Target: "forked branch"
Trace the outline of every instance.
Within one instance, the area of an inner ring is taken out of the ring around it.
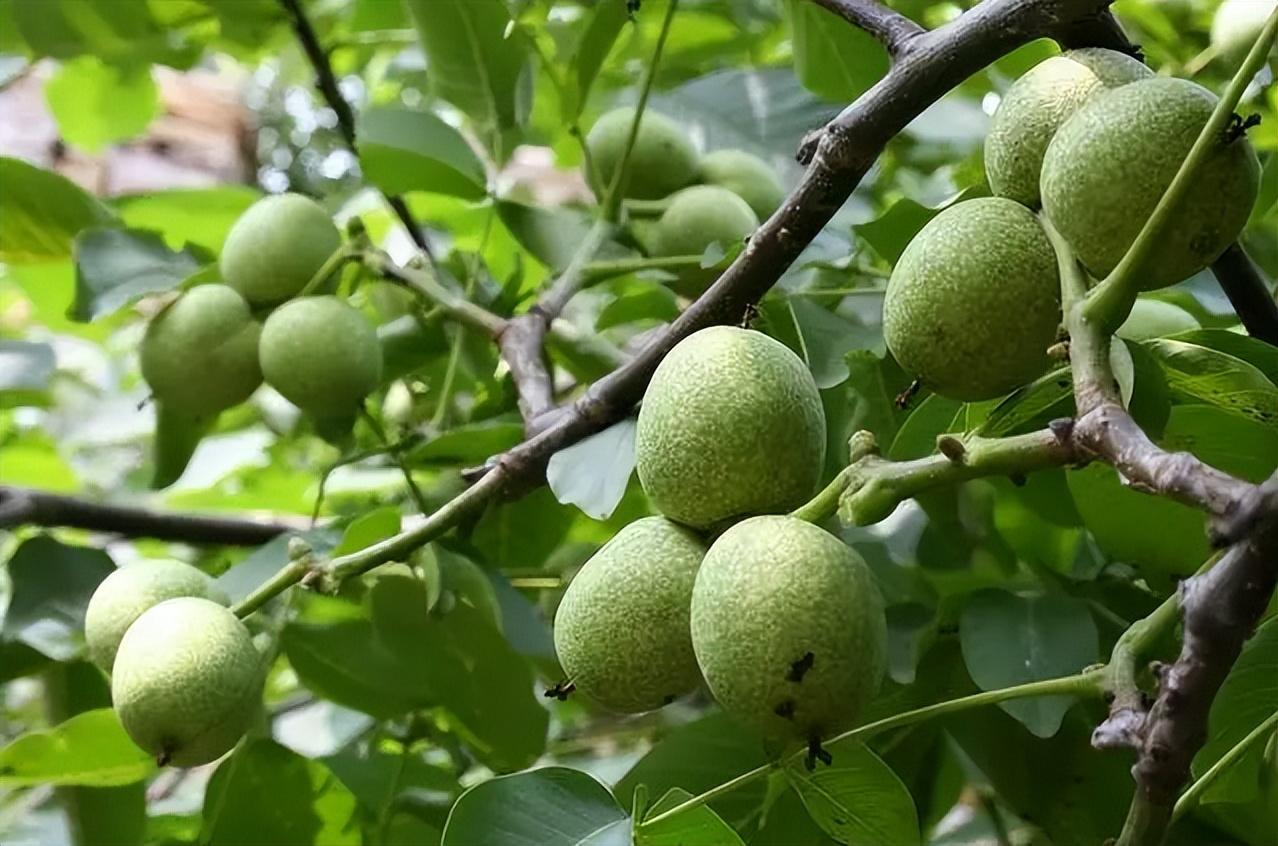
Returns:
[[[882,43],[889,55],[895,58],[906,48],[911,40],[923,34],[926,30],[909,18],[889,8],[876,0],[811,0],[816,4],[839,16],[854,26],[865,31]]]

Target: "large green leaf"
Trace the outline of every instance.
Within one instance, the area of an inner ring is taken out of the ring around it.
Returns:
[[[1087,604],[1081,600],[1058,594],[1023,596],[1000,590],[989,590],[977,594],[968,601],[960,619],[960,638],[964,660],[971,678],[985,691],[1070,675],[1095,662],[1098,657],[1098,633]],[[1001,703],[1000,707],[1016,718],[1038,737],[1050,737],[1056,733],[1067,710],[1075,700],[1068,696],[1043,696]]]
[[[484,781],[464,793],[453,808],[444,831],[443,846],[630,846],[630,821],[604,786],[585,773],[561,767],[548,767]]]
[[[0,750],[0,785],[15,787],[42,785],[118,786],[134,783],[148,776],[155,768],[154,759],[130,740],[112,708],[101,708],[81,713],[48,730],[22,734]]]
[[[20,263],[68,258],[72,253],[72,242],[76,235],[85,228],[111,224],[113,217],[111,211],[70,181],[55,173],[44,170],[17,159],[0,157],[0,261]]]
[[[146,0],[114,0],[102,3],[88,3],[81,0],[11,0],[12,14],[20,34],[35,54],[61,59],[67,59],[86,54],[96,55],[104,60],[126,64],[142,61],[154,61],[185,68],[198,55],[199,46],[191,47],[161,25]]]
[[[1278,711],[1278,618],[1272,618],[1261,626],[1247,643],[1212,704],[1209,720],[1209,736],[1207,742],[1194,758],[1192,770],[1199,777],[1262,722]],[[1258,744],[1222,774],[1203,796],[1203,802],[1247,802],[1258,794],[1264,742]]]
[[[3,626],[3,634],[8,638],[19,640],[52,658],[64,660],[76,655],[82,647],[84,614],[90,597],[101,581],[115,569],[111,560],[102,550],[65,545],[47,536],[36,536],[26,541],[14,552],[7,565],[12,591]]]
[[[761,307],[770,333],[785,343],[808,364],[818,389],[828,389],[843,383],[850,375],[846,356],[854,349],[868,349],[882,352],[883,345],[876,332],[819,305],[807,296],[778,297],[767,298]]]
[[[358,135],[361,166],[367,179],[387,193],[396,194],[412,191],[425,191],[475,199],[485,196],[487,189],[484,167],[460,133],[431,112],[382,107],[370,110],[361,115]]]
[[[841,741],[826,748],[834,760],[832,765],[808,772],[802,763],[793,762],[786,767],[786,775],[816,823],[834,839],[849,846],[877,846],[890,843],[896,846],[915,846],[920,843],[919,823],[913,799],[897,775],[869,748],[857,741]]]
[[[526,123],[531,107],[533,78],[528,37],[519,29],[510,29],[511,19],[503,0],[405,0],[413,16],[427,60],[431,83],[436,94],[460,108],[492,139],[491,146],[500,161],[513,148],[501,140],[501,135]]]
[[[112,203],[124,224],[132,230],[147,230],[160,233],[169,247],[179,249],[188,244],[214,253],[219,252],[232,225],[262,195],[248,186],[226,185],[211,188],[156,191],[116,198]]]
[[[575,505],[595,520],[604,520],[611,516],[623,498],[635,464],[635,420],[627,418],[611,426],[553,454],[546,469],[547,483],[560,503]]]
[[[503,419],[490,419],[461,425],[442,433],[411,450],[407,457],[411,464],[435,463],[452,464],[457,463],[474,465],[483,463],[486,459],[518,444],[523,438],[524,429],[521,423]]]
[[[872,36],[829,11],[805,0],[789,0],[788,7],[792,31],[795,72],[804,86],[818,95],[833,100],[851,101],[857,98],[886,74],[889,64],[888,55],[880,43]]]
[[[70,314],[77,320],[89,321],[112,313],[145,294],[167,291],[177,288],[203,265],[204,261],[189,249],[170,250],[159,235],[152,232],[118,229],[90,229],[80,233],[75,239],[76,281],[76,295]]]
[[[1256,366],[1227,353],[1179,340],[1161,339],[1147,342],[1146,346],[1162,364],[1173,399],[1183,403],[1205,403],[1272,427],[1278,424],[1278,387]]]
[[[356,798],[323,764],[303,757],[272,741],[263,739],[246,743],[220,765],[209,782],[205,795],[201,843],[210,846],[249,846],[266,843],[294,846],[356,846],[361,843],[360,831],[352,824],[356,809]]]
[[[159,112],[158,88],[152,78],[149,64],[110,65],[93,56],[84,56],[63,64],[46,86],[45,93],[61,135],[65,141],[96,154],[109,144],[129,139],[142,133]]]
[[[635,846],[745,846],[740,837],[726,822],[707,806],[703,805],[683,811],[666,820],[647,826],[639,826],[635,833]],[[663,795],[648,811],[646,818],[651,818],[675,807],[693,796],[685,790],[673,788]]]

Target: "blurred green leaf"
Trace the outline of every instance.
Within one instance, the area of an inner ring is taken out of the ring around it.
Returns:
[[[44,404],[43,394],[56,370],[56,359],[53,348],[47,343],[20,341],[0,340],[0,408],[21,405],[33,405]]]
[[[76,320],[91,321],[114,312],[143,295],[172,290],[180,286],[205,263],[190,249],[171,251],[157,233],[117,229],[90,229],[80,233],[75,239],[76,279],[76,297],[69,314]]]
[[[452,464],[480,464],[491,456],[496,455],[518,444],[523,438],[523,424],[500,419],[491,419],[457,426],[414,448],[407,454],[407,461],[411,464],[437,463]]]
[[[142,61],[153,61],[185,68],[198,54],[200,48],[186,45],[158,22],[146,0],[113,0],[107,3],[87,3],[82,0],[11,0],[13,18],[20,34],[35,54],[61,59],[67,59],[86,54],[92,54],[108,61],[126,64]]]
[[[401,515],[398,509],[389,506],[369,511],[360,515],[348,525],[343,533],[341,540],[329,555],[333,557],[344,555],[364,549],[399,532],[401,527]]]
[[[881,43],[872,36],[820,6],[801,0],[789,0],[788,7],[793,35],[795,72],[804,86],[819,96],[832,100],[853,101],[887,73],[889,62],[888,56]]]
[[[90,597],[100,582],[114,570],[114,564],[105,552],[98,549],[65,545],[49,536],[36,536],[22,543],[14,552],[7,565],[12,590],[3,625],[3,636],[21,641],[52,658],[64,661],[80,652],[83,637],[84,612]]]
[[[11,787],[47,785],[117,786],[134,783],[146,777],[156,769],[153,759],[130,740],[111,707],[83,712],[50,729],[25,733],[0,750],[0,785]]]
[[[575,505],[593,519],[604,520],[611,516],[623,497],[635,464],[635,419],[627,418],[552,454],[546,470],[547,483],[560,503]]]
[[[358,136],[361,167],[368,180],[389,194],[423,191],[446,194],[471,199],[483,198],[487,192],[487,180],[483,165],[460,133],[431,112],[382,107],[361,114]]]
[[[1086,602],[1057,594],[1021,596],[998,589],[979,592],[967,602],[960,619],[960,638],[964,660],[969,674],[982,690],[991,690],[1071,675],[1096,662],[1099,653],[1098,634]],[[1000,707],[1017,719],[1038,737],[1050,737],[1058,731],[1065,713],[1074,701],[1074,696],[1042,696],[1000,703]]]
[[[604,786],[587,774],[562,767],[548,767],[497,778],[476,785],[461,796],[449,816],[443,839],[444,846],[474,846],[481,843],[485,846],[630,846],[630,821]]]
[[[225,185],[209,188],[156,191],[114,198],[113,204],[123,223],[131,230],[147,230],[161,234],[169,247],[177,250],[189,245],[214,253],[219,252],[231,227],[241,214],[262,195],[248,186]]]
[[[68,142],[91,153],[98,153],[108,145],[135,137],[145,131],[160,109],[158,91],[148,64],[120,65],[105,64],[95,56],[83,56],[63,64],[45,86],[45,94],[62,138]]]
[[[797,792],[814,821],[835,840],[853,846],[873,846],[890,843],[896,846],[915,846],[921,842],[916,808],[908,790],[894,772],[872,751],[861,742],[844,740],[830,745],[827,749],[833,759],[832,765],[808,772],[802,763],[790,762],[785,769],[786,777]]]
[[[573,523],[576,514],[570,509],[562,508],[548,488],[542,488],[518,500],[487,511],[476,526],[471,539],[486,561],[497,567],[506,568],[514,567],[541,568],[564,539]]]
[[[260,739],[247,742],[219,765],[209,782],[205,795],[203,827],[199,842],[213,846],[247,846],[265,843],[305,846],[358,846],[362,841],[357,827],[352,824],[356,809],[356,798],[323,764],[303,757],[270,740]]]
[[[563,117],[569,121],[574,120],[580,115],[603,64],[628,19],[627,0],[600,0],[590,11],[580,36],[573,49],[572,60],[575,72],[569,76],[569,90],[561,105]]]
[[[670,322],[679,314],[677,299],[674,293],[664,285],[651,282],[636,282],[601,310],[595,322],[595,330],[600,331],[617,326],[644,321]]]
[[[70,257],[72,253],[72,241],[79,232],[89,227],[112,224],[113,217],[111,211],[70,181],[55,173],[44,170],[16,159],[0,157],[0,261],[19,263],[45,261]]]
[[[496,205],[498,215],[516,241],[536,259],[553,270],[562,270],[573,260],[580,245],[594,224],[594,217],[581,210],[561,207],[545,208],[501,199]],[[614,244],[605,244],[597,258],[617,258],[631,253]]]

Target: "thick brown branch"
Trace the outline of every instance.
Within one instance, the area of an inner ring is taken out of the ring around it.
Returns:
[[[926,30],[909,18],[885,6],[876,0],[811,0],[817,4],[871,35],[883,44],[890,56],[895,57],[905,50],[911,40],[923,34]]]
[[[162,512],[144,508],[102,504],[28,488],[0,486],[0,528],[27,525],[84,529],[129,537],[145,537],[192,544],[255,546],[296,528],[279,523]]]
[[[341,92],[327,52],[323,48],[316,33],[299,0],[279,0],[289,15],[292,27],[303,50],[315,73],[316,88],[336,116],[339,130],[347,146],[352,153],[358,154],[355,117],[349,104]],[[385,199],[400,220],[419,249],[433,262],[433,256],[423,231],[413,217],[405,201],[400,196],[384,194]]]
[[[1273,345],[1278,345],[1278,304],[1270,285],[1260,270],[1248,256],[1239,244],[1235,243],[1212,265],[1212,271],[1250,335]]]
[[[1095,14],[1082,16],[1064,25],[1057,33],[1055,37],[1063,48],[1101,47],[1125,53],[1143,61],[1144,57],[1142,50],[1126,36],[1121,26],[1109,10],[1105,9]]]

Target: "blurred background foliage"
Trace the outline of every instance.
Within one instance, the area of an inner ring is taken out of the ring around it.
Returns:
[[[294,409],[267,388],[223,418],[176,486],[147,492],[153,419],[134,354],[144,326],[170,289],[207,276],[231,222],[262,192],[299,191],[318,197],[341,222],[356,217],[400,261],[415,250],[373,188],[405,194],[450,282],[502,315],[525,308],[579,242],[591,197],[580,175],[579,134],[612,105],[634,101],[664,13],[662,0],[646,0],[632,24],[621,0],[311,0],[303,5],[357,114],[360,152],[349,151],[283,9],[275,0],[0,0],[0,423],[0,482],[118,502],[279,517],[296,522],[318,549],[358,550],[416,520],[398,468],[371,429],[348,455],[316,438]],[[697,697],[655,714],[622,720],[538,695],[558,679],[547,624],[565,580],[618,527],[647,512],[622,431],[601,434],[555,457],[548,488],[489,511],[451,538],[337,598],[298,596],[260,616],[259,629],[281,646],[261,727],[229,765],[162,774],[118,749],[119,737],[83,722],[79,736],[33,734],[106,704],[103,679],[79,660],[82,604],[109,568],[139,557],[176,556],[210,570],[238,598],[284,564],[284,540],[251,551],[183,546],[66,531],[0,533],[4,740],[23,739],[0,752],[0,841],[7,843],[435,843],[462,788],[540,762],[568,765],[605,781],[624,809],[641,781],[655,800],[671,788],[701,791],[763,761],[756,743]],[[892,679],[869,719],[971,690],[1066,674],[1101,658],[1128,623],[1151,610],[1209,552],[1197,513],[1123,489],[1109,468],[969,484],[901,507],[884,525],[843,534],[872,564],[890,607]],[[910,237],[946,203],[985,191],[981,146],[1001,91],[1057,48],[1046,40],[1025,46],[963,83],[895,138],[849,202],[761,304],[760,326],[803,354],[822,388],[830,426],[829,477],[842,465],[850,432],[870,428],[893,459],[928,454],[941,431],[1021,432],[1073,409],[1058,372],[1010,402],[967,405],[927,396],[905,411],[891,402],[909,381],[885,355],[878,320],[885,278]],[[1132,788],[1125,761],[1087,746],[1096,708],[1064,702],[987,711],[886,736],[875,745],[918,812],[912,842],[1094,844],[1117,831]],[[649,106],[676,118],[704,150],[735,146],[765,157],[793,187],[797,144],[885,74],[888,58],[874,40],[803,0],[683,0]],[[389,377],[376,414],[433,506],[462,489],[459,473],[523,438],[512,386],[492,344],[409,302],[399,290],[347,271],[356,302],[379,322]],[[1257,481],[1278,465],[1278,363],[1272,349],[1226,331],[1237,323],[1213,278],[1205,273],[1159,295],[1192,311],[1206,329],[1189,339],[1133,345],[1124,384],[1152,435]],[[1114,10],[1155,69],[1220,89],[1234,68],[1207,46],[1214,0],[1118,0]],[[565,313],[566,329],[630,351],[683,304],[651,273],[618,277],[581,293]],[[713,808],[750,844],[833,843],[803,806],[811,797],[779,781],[735,794]],[[1263,190],[1243,243],[1271,279],[1278,271],[1278,93],[1269,68],[1254,83],[1244,105],[1263,119],[1249,134],[1265,165]],[[1180,833],[1183,843],[1268,843],[1259,750]],[[1220,699],[1199,773],[1278,705],[1278,640],[1269,621],[1242,659],[1272,671]],[[566,396],[609,370],[610,359],[552,347],[558,387]],[[956,18],[965,3],[899,0],[891,5],[931,28]],[[591,786],[563,787],[588,804]]]

